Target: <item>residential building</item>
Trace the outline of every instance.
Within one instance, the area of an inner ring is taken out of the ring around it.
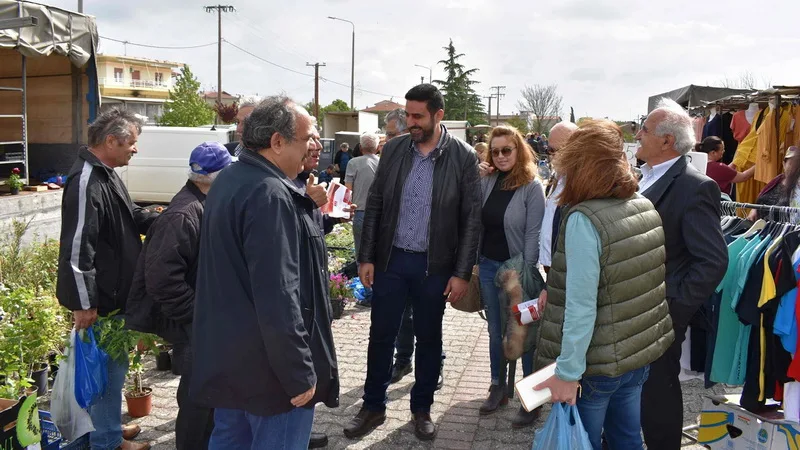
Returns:
[[[399,108],[400,109],[405,109],[405,105],[402,105],[392,101],[393,100],[384,100],[377,103],[373,106],[362,110],[363,112],[378,113],[387,113]]]
[[[97,56],[97,63],[98,79],[102,104],[101,110],[111,107],[122,105],[127,109],[147,118],[147,123],[155,123],[157,119],[163,112],[163,105],[169,97],[169,91],[173,85],[173,80],[184,64],[176,62],[156,60],[138,57],[101,54]]]
[[[215,107],[217,99],[217,91],[207,91],[202,93],[203,98],[208,105],[213,108]],[[238,101],[238,97],[232,95],[223,90],[221,97],[221,103],[226,106],[229,106]]]

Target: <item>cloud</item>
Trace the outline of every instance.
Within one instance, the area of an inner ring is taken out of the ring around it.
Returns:
[[[570,80],[579,81],[603,81],[607,78],[604,69],[586,68],[581,68],[573,71],[572,72],[569,77]]]

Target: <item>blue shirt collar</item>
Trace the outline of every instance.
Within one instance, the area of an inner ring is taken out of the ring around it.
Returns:
[[[442,124],[440,123],[441,135],[436,147],[427,157],[423,157],[423,159],[429,157],[437,157],[441,155],[446,137],[448,134],[447,128]],[[414,153],[419,154],[422,158],[422,156],[417,147],[417,145],[412,139],[410,142],[410,150]]]

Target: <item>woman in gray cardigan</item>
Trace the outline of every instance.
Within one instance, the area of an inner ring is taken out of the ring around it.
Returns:
[[[526,263],[534,266],[538,263],[539,237],[545,206],[545,198],[542,185],[537,176],[532,150],[518,130],[507,125],[493,128],[489,138],[489,150],[484,164],[487,174],[481,181],[483,197],[482,221],[483,227],[480,249],[480,282],[482,299],[486,308],[490,343],[491,386],[489,396],[479,410],[482,415],[490,414],[508,402],[505,381],[500,379],[501,366],[504,362],[499,297],[499,288],[495,285],[494,280],[498,270],[505,261],[522,253]],[[527,413],[521,408],[511,425],[518,428],[532,424],[538,412]],[[522,357],[524,376],[533,372],[533,356],[531,351]]]

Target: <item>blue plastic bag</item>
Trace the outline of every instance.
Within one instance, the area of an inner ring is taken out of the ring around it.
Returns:
[[[557,403],[552,406],[551,411],[542,429],[537,431],[533,444],[532,450],[593,450],[587,433],[582,424],[578,410],[576,406],[570,406],[565,403]]]
[[[74,350],[75,354],[75,397],[79,406],[84,409],[95,403],[105,392],[108,381],[108,373],[107,369],[108,355],[98,346],[91,326],[84,332],[79,332],[79,336],[75,340]],[[88,342],[83,341],[88,337]]]
[[[351,279],[347,286],[352,289],[354,296],[357,300],[363,301],[367,296],[366,289],[361,282],[359,277],[354,277],[356,278]]]

